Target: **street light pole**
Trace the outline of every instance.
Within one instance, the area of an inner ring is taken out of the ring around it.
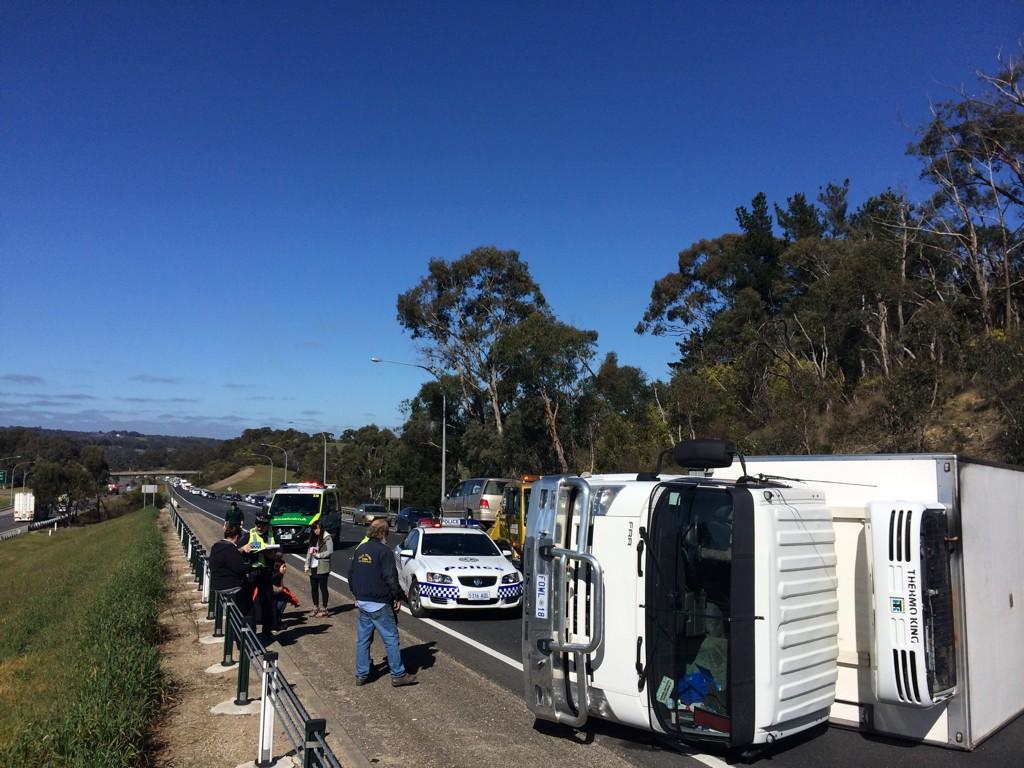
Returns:
[[[22,466],[26,467],[25,471],[23,473],[22,487],[24,487],[25,478],[27,477],[27,467],[35,462],[35,460],[29,460],[31,461],[21,462],[15,464],[12,470],[12,484],[11,488],[13,493],[14,486],[13,479],[14,481],[14,476],[18,467]]]
[[[327,457],[327,432],[322,432],[321,434],[324,440],[323,465],[323,483],[326,487]]]
[[[447,403],[446,392],[443,383],[436,373],[425,365],[408,363],[399,361],[385,360],[375,356],[371,356],[370,360],[374,363],[386,363],[402,365],[409,367],[417,367],[429,373],[441,385],[442,397],[442,444],[441,467],[441,499],[439,508],[443,510],[443,506],[446,495],[446,429],[447,415],[446,417]]]
[[[275,448],[283,451],[285,459],[284,468],[284,482],[287,483],[288,481],[288,451],[284,448],[278,445],[272,444],[268,444],[264,443],[259,446],[264,447]]]

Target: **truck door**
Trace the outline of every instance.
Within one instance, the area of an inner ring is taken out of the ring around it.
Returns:
[[[646,562],[646,676],[652,727],[685,738],[724,741],[736,747],[753,730],[753,529],[750,497],[747,491],[689,483],[667,483],[653,495]],[[741,530],[737,536],[736,496],[744,495]]]
[[[528,705],[539,718],[578,727],[586,722],[588,715],[588,657],[601,646],[604,628],[604,602],[603,573],[600,565],[590,552],[591,512],[590,488],[584,479],[576,477],[554,477],[541,480],[533,485],[523,555],[525,587],[525,605],[523,621],[523,652],[525,692]]]

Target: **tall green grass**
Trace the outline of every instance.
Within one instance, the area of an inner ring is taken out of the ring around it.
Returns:
[[[25,535],[0,545],[0,644],[0,765],[15,765],[76,768],[126,768],[145,764],[144,742],[162,687],[157,644],[157,612],[162,590],[162,554],[155,509],[148,508],[99,525],[62,532],[52,538],[39,534]]]

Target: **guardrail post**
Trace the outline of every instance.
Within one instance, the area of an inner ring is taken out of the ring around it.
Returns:
[[[203,586],[206,575],[206,571],[207,555],[204,549],[200,547],[197,552],[197,568],[195,580],[197,584],[196,591],[203,592]]]
[[[239,634],[239,663],[237,682],[236,698],[234,702],[236,705],[243,706],[249,703],[248,689],[250,662],[248,638],[247,633],[252,634],[252,629],[248,627],[244,627]]]
[[[187,559],[191,562],[192,558],[193,538],[190,531],[189,533],[187,543],[187,550],[186,555]]]
[[[305,727],[305,743],[303,755],[303,768],[314,768],[313,758],[315,754],[318,759],[316,765],[323,765],[322,755],[315,752],[318,749],[319,741],[323,739],[326,731],[326,720],[321,718],[306,720]]]
[[[215,612],[214,619],[214,627],[213,636],[218,638],[223,636],[224,632],[222,626],[224,615],[224,607],[225,599],[219,591],[214,591],[213,595],[212,608]]]
[[[208,559],[204,558],[203,567],[202,595],[201,602],[206,603],[209,607],[210,597],[210,571]],[[208,607],[208,612],[207,619],[213,618]]]
[[[269,651],[264,654],[263,661],[264,668],[261,686],[261,699],[260,728],[257,758],[254,765],[261,767],[273,765],[273,749],[274,715],[276,700],[276,681],[278,652]]]
[[[231,666],[235,663],[233,659],[233,652],[234,632],[231,619],[231,603],[226,608],[225,612],[224,651],[224,656],[221,664],[226,667]]]

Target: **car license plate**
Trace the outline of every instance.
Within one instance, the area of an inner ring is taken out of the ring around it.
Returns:
[[[288,532],[282,532],[279,537],[283,540],[289,540],[292,538],[292,534]]]
[[[468,594],[468,599],[472,601],[473,600],[486,600],[490,599],[490,594],[486,591],[469,591]]]

